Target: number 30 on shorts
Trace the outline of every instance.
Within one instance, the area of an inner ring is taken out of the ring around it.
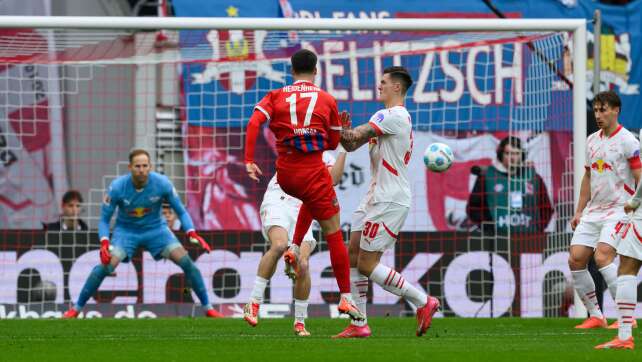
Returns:
[[[363,235],[370,238],[374,238],[377,234],[379,227],[379,223],[366,222],[364,226]]]

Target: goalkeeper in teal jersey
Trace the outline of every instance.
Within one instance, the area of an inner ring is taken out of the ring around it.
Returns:
[[[195,232],[192,220],[179,198],[177,193],[170,180],[165,176],[151,171],[151,163],[149,154],[146,150],[136,149],[129,154],[129,174],[119,177],[112,182],[103,201],[99,230],[101,263],[93,269],[83,287],[75,305],[64,314],[63,318],[75,318],[98,288],[106,276],[110,275],[121,261],[128,262],[139,247],[144,247],[157,260],[163,258],[170,259],[182,269],[206,311],[207,317],[222,317],[211,306],[201,273],[169,228],[161,212],[163,202],[168,202],[177,214],[184,230],[192,243],[200,244],[207,252],[211,251],[210,246]],[[109,234],[110,221],[117,208],[118,210],[116,221],[110,243]]]

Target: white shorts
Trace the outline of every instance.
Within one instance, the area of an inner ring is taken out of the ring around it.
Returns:
[[[373,204],[369,203],[362,203],[358,207],[352,214],[351,227],[351,232],[356,231],[362,231],[364,226],[366,214],[367,214],[367,209],[373,208]]]
[[[593,248],[597,247],[598,242],[602,242],[610,245],[614,248],[617,249],[620,238],[616,233],[615,228],[618,224],[620,220],[611,218],[611,219],[595,221],[587,221],[582,218],[576,228],[571,241],[571,245],[581,245]]]
[[[361,235],[360,248],[367,251],[373,251],[382,252],[392,247],[398,238],[398,235],[407,217],[410,208],[394,203],[377,203],[375,204],[368,204],[363,208],[359,208],[354,212],[351,231],[361,231]]]
[[[621,240],[618,246],[617,251],[618,254],[630,257],[642,261],[642,220],[636,220],[624,226],[620,229],[620,234]]]
[[[272,226],[277,226],[284,228],[288,234],[288,246],[291,245],[294,234],[300,206],[294,206],[287,196],[281,199],[264,200],[260,208],[260,212],[262,224],[262,234],[265,240],[269,243],[268,232]],[[316,246],[317,242],[314,238],[312,232],[312,228],[309,228],[302,240],[310,244],[312,251]]]

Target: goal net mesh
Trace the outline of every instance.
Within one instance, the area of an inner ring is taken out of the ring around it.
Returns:
[[[152,32],[138,31],[7,29],[0,31],[0,301],[5,315],[56,315],[77,298],[90,269],[99,262],[96,232],[104,191],[115,177],[127,173],[127,154],[133,147],[149,149],[156,172],[164,173],[173,181],[196,225],[215,250],[209,255],[184,243],[201,270],[212,302],[227,315],[241,315],[240,305],[247,303],[260,257],[269,245],[262,239],[259,206],[273,170],[276,155],[272,133],[264,128],[258,140],[257,162],[265,174],[258,184],[246,177],[243,161],[245,126],[257,102],[270,90],[292,82],[288,57],[303,47],[320,55],[315,82],[337,99],[340,110],[350,111],[355,127],[365,122],[381,107],[377,87],[386,66],[401,65],[408,69],[414,81],[405,101],[413,123],[414,151],[409,165],[413,202],[396,246],[384,254],[381,261],[403,273],[407,281],[440,298],[445,316],[556,316],[568,314],[569,274],[565,261],[570,232],[566,224],[572,211],[572,89],[571,38],[564,32],[458,32],[195,30]],[[141,249],[130,264],[122,264],[107,278],[85,310],[90,315],[148,316],[146,312],[169,315],[194,313],[193,302],[197,301],[179,268],[170,262],[156,261]],[[344,230],[348,231],[352,213],[368,190],[370,176],[367,146],[349,154],[341,183],[336,187]],[[310,297],[312,315],[333,315],[339,292],[332,276],[326,244],[317,230],[320,244],[311,261],[312,291]],[[70,189],[78,190],[84,198],[80,215],[90,230],[44,230],[46,224],[66,221],[60,199]],[[265,294],[276,315],[291,314],[292,288],[280,265]],[[428,172],[423,163],[423,151],[433,142],[449,144],[456,158],[451,169],[443,173]],[[373,313],[412,314],[412,306],[374,285],[368,297]],[[498,147],[505,137],[514,137],[506,147]]]

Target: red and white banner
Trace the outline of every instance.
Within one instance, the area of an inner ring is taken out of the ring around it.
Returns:
[[[29,64],[21,55],[22,64],[0,64],[0,93],[0,229],[42,229],[42,222],[48,222],[57,217],[59,201],[67,188],[62,119],[62,105],[60,95],[59,70],[57,65],[45,64]],[[50,0],[27,2],[4,2],[0,4],[0,13],[16,15],[50,15]],[[51,31],[46,30],[24,29],[25,30],[3,30],[4,35],[14,35],[18,38],[28,35],[31,46],[35,48],[47,47],[52,57],[55,53]]]

